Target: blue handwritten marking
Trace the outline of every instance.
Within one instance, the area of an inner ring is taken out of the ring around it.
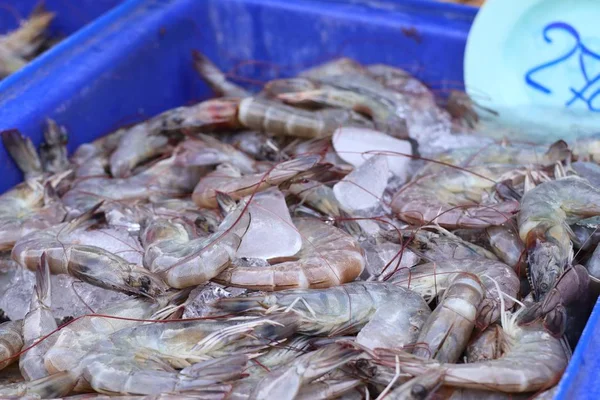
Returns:
[[[575,28],[568,24],[563,22],[554,22],[549,24],[544,28],[543,33],[544,40],[548,43],[553,43],[549,35],[551,31],[563,32],[574,39],[574,45],[564,53],[555,58],[537,66],[529,70],[525,75],[525,82],[531,87],[548,95],[552,95],[552,90],[533,78],[533,75],[545,69],[550,68],[568,60],[579,51],[578,60],[579,68],[585,83],[579,90],[569,87],[573,97],[566,102],[564,106],[569,107],[578,100],[584,102],[590,111],[596,112],[600,112],[600,107],[595,107],[593,103],[597,96],[600,95],[600,89],[595,90],[586,98],[586,94],[593,85],[600,81],[600,73],[594,77],[590,77],[586,65],[586,56],[594,60],[600,61],[600,55],[592,51],[583,44],[579,34]]]

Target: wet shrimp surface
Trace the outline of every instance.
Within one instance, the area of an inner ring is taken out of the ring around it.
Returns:
[[[590,286],[599,278],[600,170],[599,138],[541,144],[499,142],[480,134],[477,107],[463,94],[455,93],[443,102],[408,72],[389,65],[362,65],[346,57],[312,67],[295,77],[271,81],[255,93],[229,80],[211,60],[196,51],[191,66],[215,94],[209,101],[168,110],[140,123],[108,133],[68,155],[66,128],[49,119],[39,150],[17,130],[1,132],[2,143],[24,175],[24,181],[0,196],[0,398],[107,398],[120,395],[133,399],[154,399],[505,398],[554,393],[597,297]]]

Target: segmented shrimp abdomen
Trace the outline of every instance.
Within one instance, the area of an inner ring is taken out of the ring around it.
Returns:
[[[220,274],[215,280],[228,285],[262,290],[273,291],[295,288],[325,288],[338,285],[352,281],[362,273],[365,263],[362,250],[354,238],[337,228],[313,219],[295,219],[294,222],[303,239],[302,249],[295,256],[296,260],[264,267],[231,266]]]
[[[19,359],[16,355],[20,352],[24,344],[22,333],[22,320],[10,321],[0,324],[0,370],[6,367]]]

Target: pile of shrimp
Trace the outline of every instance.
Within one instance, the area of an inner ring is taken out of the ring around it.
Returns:
[[[194,53],[194,67],[216,96],[194,105],[178,107],[80,146],[69,158],[66,129],[49,119],[39,150],[15,129],[1,133],[3,143],[26,180],[0,196],[0,259],[2,267],[35,271],[36,283],[26,316],[0,324],[0,394],[1,398],[144,399],[324,399],[551,398],[596,298],[591,288],[600,276],[600,218],[600,139],[592,138],[575,143],[536,144],[497,142],[476,136],[477,113],[456,113],[457,103],[441,107],[427,87],[403,70],[385,65],[362,65],[350,59],[338,59],[302,72],[297,77],[270,81],[256,94],[233,82],[205,55]],[[52,275],[59,274],[123,295],[125,299],[64,322],[53,316]]]
[[[43,2],[40,2],[33,10],[27,19],[22,21],[17,29],[6,33],[0,36],[0,79],[4,78],[24,67],[27,63],[53,44],[47,33],[48,27],[54,18],[55,14],[47,11],[44,7]]]

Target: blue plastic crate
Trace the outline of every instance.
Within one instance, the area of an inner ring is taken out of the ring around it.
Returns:
[[[234,69],[237,75],[245,77],[249,85],[278,77],[291,76],[305,68],[340,56],[352,57],[363,63],[386,63],[404,68],[440,91],[462,87],[464,47],[469,28],[477,9],[468,7],[422,0],[326,1],[306,0],[130,0],[108,13],[32,63],[20,73],[0,83],[0,129],[18,128],[39,144],[45,117],[51,117],[67,127],[70,134],[70,149],[126,124],[146,118],[167,109],[207,98],[212,94],[192,69],[192,49],[201,50],[227,72]],[[596,326],[600,317],[600,306],[597,306],[578,347],[561,387],[561,398],[570,399],[577,389],[582,398],[598,398],[593,378],[599,368],[600,358],[593,354]],[[19,182],[22,176],[0,147],[0,192]]]

